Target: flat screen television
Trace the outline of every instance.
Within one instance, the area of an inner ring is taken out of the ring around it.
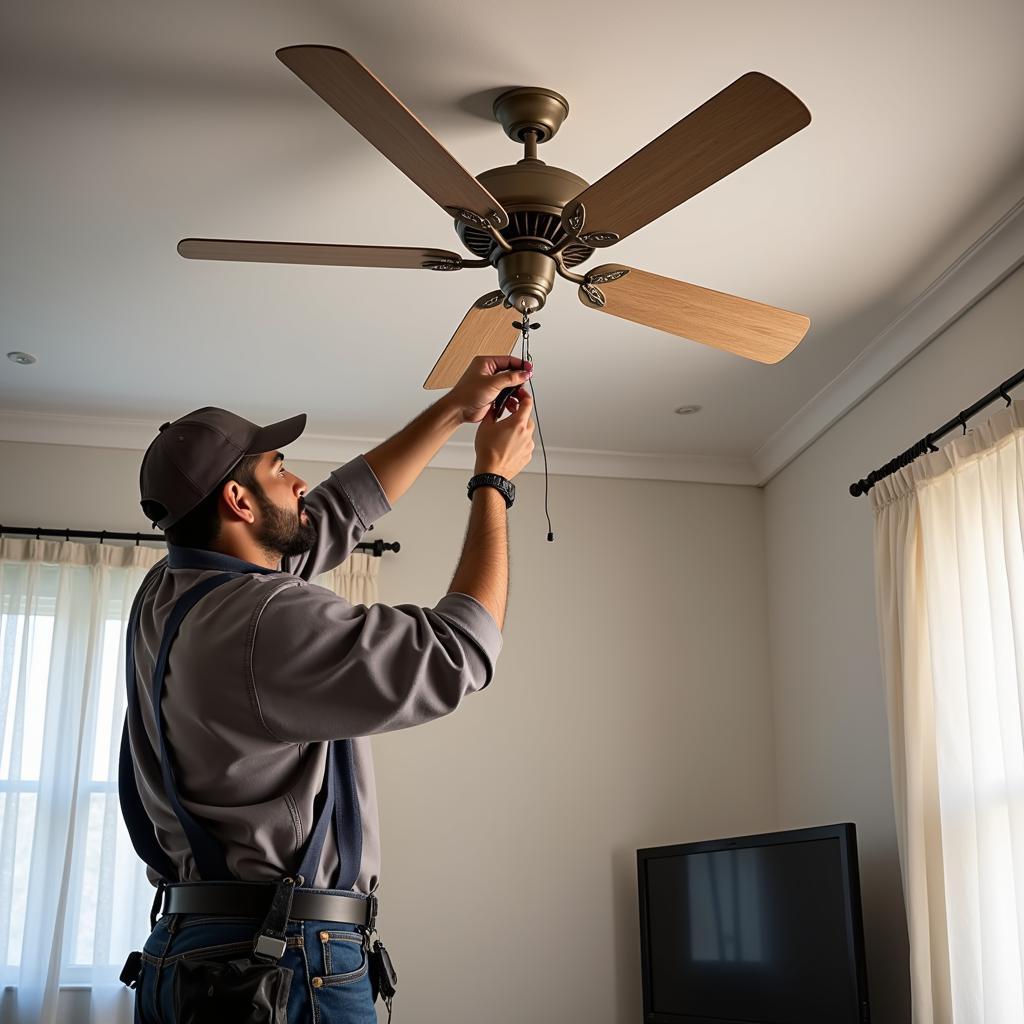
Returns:
[[[855,826],[849,823],[637,850],[644,1024],[864,1024],[870,1020],[864,951]]]

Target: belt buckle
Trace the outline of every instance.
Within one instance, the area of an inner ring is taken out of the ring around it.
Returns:
[[[284,953],[286,949],[286,940],[272,937],[266,934],[261,934],[256,941],[254,948],[254,953],[256,956],[263,957],[277,961]]]

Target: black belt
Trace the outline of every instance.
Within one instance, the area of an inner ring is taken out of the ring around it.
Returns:
[[[225,916],[264,918],[269,910],[275,887],[274,883],[230,881],[217,882],[173,883],[165,887],[162,914],[184,914],[195,913]],[[345,891],[295,888],[289,919],[320,920],[364,926],[374,923],[377,898]]]

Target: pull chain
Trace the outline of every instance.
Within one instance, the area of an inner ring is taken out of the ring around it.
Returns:
[[[548,507],[548,492],[549,488],[548,463],[539,414],[537,408],[534,380],[532,376],[528,382],[534,402],[534,413],[541,442],[544,462],[545,486],[545,513],[548,525],[547,541],[553,542],[554,538]],[[516,322],[512,325],[522,330],[522,360],[533,363],[529,343],[530,330],[538,329],[541,325],[537,323],[530,324],[529,312],[523,312],[522,322]]]

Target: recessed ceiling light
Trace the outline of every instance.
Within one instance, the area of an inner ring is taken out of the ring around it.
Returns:
[[[7,357],[14,362],[23,365],[28,365],[36,363],[38,358],[28,353],[17,351],[7,352]]]
[[[703,407],[697,404],[691,404],[678,407],[674,410],[677,415],[691,415],[699,412]]]

